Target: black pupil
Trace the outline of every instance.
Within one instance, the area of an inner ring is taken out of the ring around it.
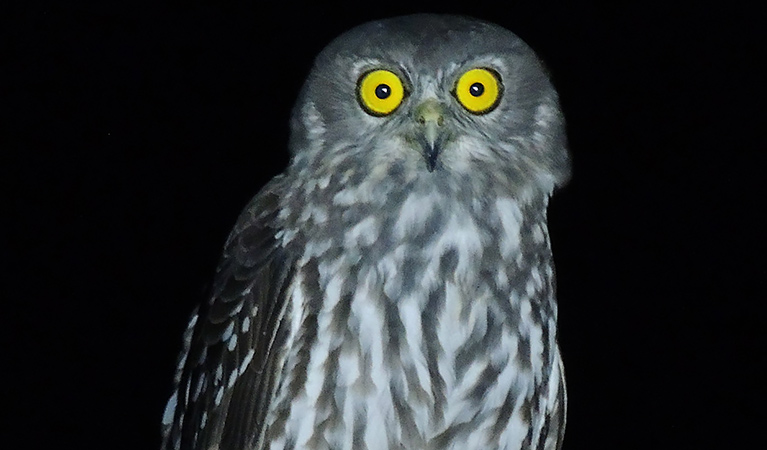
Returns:
[[[376,87],[375,91],[375,95],[380,99],[384,99],[388,98],[391,94],[391,90],[389,86],[385,84],[380,84]]]
[[[480,97],[483,93],[485,88],[484,88],[483,84],[477,82],[473,84],[472,84],[469,89],[471,95],[475,97]]]

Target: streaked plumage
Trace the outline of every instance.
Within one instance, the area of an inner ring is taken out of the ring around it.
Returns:
[[[547,198],[570,175],[563,123],[555,92],[535,54],[516,36],[496,26],[461,17],[417,15],[364,24],[337,39],[320,54],[296,106],[292,126],[290,167],[266,186],[245,209],[227,242],[209,301],[192,315],[175,379],[177,386],[163,418],[164,449],[191,450],[289,449],[556,449],[561,445],[565,419],[565,386],[557,341],[554,275],[546,221]],[[358,81],[372,70],[390,71],[403,81],[405,95],[394,111],[382,115],[361,106]],[[487,110],[472,113],[458,102],[456,79],[471,68],[484,68],[499,78],[499,100]]]

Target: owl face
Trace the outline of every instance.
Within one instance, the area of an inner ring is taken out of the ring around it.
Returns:
[[[337,38],[319,55],[295,110],[291,146],[297,162],[320,168],[350,165],[360,171],[397,173],[404,182],[415,179],[426,183],[459,178],[498,185],[505,189],[539,188],[550,192],[554,186],[565,181],[569,172],[563,123],[555,92],[535,54],[522,40],[503,28],[466,18],[450,16],[417,15],[391,19],[360,26]]]

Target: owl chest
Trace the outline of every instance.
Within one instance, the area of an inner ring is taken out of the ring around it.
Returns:
[[[448,246],[441,252],[432,251],[433,257],[397,251],[374,258],[341,256],[324,262],[308,261],[297,276],[286,318],[290,329],[280,383],[270,416],[283,434],[273,442],[303,442],[303,448],[357,448],[353,443],[363,438],[370,448],[397,448],[405,442],[408,448],[427,448],[440,434],[493,406],[500,412],[513,388],[521,398],[533,391],[535,374],[530,370],[529,352],[520,351],[530,339],[530,330],[522,330],[509,305],[508,292],[500,294],[496,282],[481,273],[481,252],[472,252],[472,244],[464,239],[464,247]],[[493,413],[486,416],[487,421],[495,420]]]

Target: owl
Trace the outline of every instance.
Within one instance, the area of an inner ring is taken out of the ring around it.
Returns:
[[[563,120],[556,93],[540,60],[519,37],[498,26],[462,16],[416,15],[371,22],[344,33],[318,54],[292,115],[289,166],[263,188],[243,211],[226,243],[209,300],[194,312],[185,333],[172,395],[163,416],[163,450],[335,449],[559,449],[563,438],[566,403],[564,375],[558,344],[554,270],[547,226],[547,200],[569,177],[569,161]]]

